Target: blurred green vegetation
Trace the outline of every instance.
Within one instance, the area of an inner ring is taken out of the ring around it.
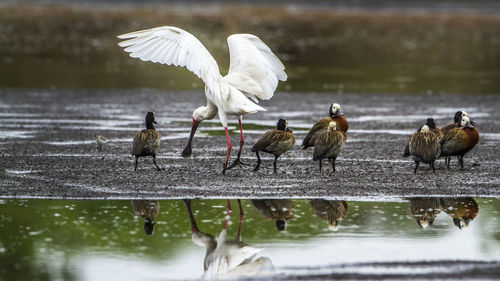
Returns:
[[[182,200],[160,200],[161,212],[156,218],[155,234],[147,237],[143,229],[144,220],[134,215],[130,201],[85,201],[63,200],[0,200],[0,275],[2,280],[50,280],[54,270],[51,266],[56,262],[66,279],[77,279],[70,264],[70,258],[91,253],[96,256],[115,255],[139,258],[145,261],[162,261],[175,258],[191,243],[191,229],[188,215]],[[411,244],[412,239],[425,239],[440,238],[453,231],[460,231],[453,224],[451,217],[442,212],[439,216],[443,219],[431,228],[424,230],[420,229],[410,215],[407,202],[369,202],[349,201],[347,214],[341,224],[339,232],[329,239],[367,237],[385,239],[405,237]],[[249,200],[242,200],[243,209],[245,214],[242,233],[243,241],[254,245],[259,243],[269,245],[288,242],[299,246],[307,241],[329,233],[326,223],[317,217],[308,200],[291,200],[294,207],[294,215],[290,222],[286,232],[278,232],[274,222],[263,217]],[[469,226],[475,229],[482,247],[487,253],[493,244],[500,243],[497,230],[500,226],[500,221],[496,219],[500,210],[500,199],[476,199],[479,205],[479,215]],[[218,236],[224,224],[226,200],[192,200],[192,207],[194,216],[201,231]],[[239,221],[237,200],[231,200],[233,212],[228,237],[233,238],[236,234]]]
[[[500,86],[500,19],[499,14],[461,11],[370,11],[338,10],[330,8],[318,9],[306,9],[283,6],[244,5],[236,6],[193,6],[151,5],[143,7],[122,5],[118,7],[107,6],[47,5],[13,5],[0,6],[0,87],[53,88],[155,88],[167,90],[203,90],[202,81],[184,69],[143,62],[130,58],[118,45],[116,35],[136,30],[165,25],[178,26],[192,33],[205,45],[218,61],[222,73],[227,72],[228,64],[226,37],[234,33],[252,33],[262,38],[282,60],[287,68],[290,80],[280,84],[280,90],[293,91],[363,92],[374,93],[387,92],[404,93],[441,92],[476,94],[498,94]]]

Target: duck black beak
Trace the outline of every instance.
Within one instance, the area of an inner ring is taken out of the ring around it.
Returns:
[[[477,123],[472,120],[470,120],[470,122],[475,128],[477,125]]]
[[[192,140],[198,127],[201,122],[202,121],[197,121],[193,118],[192,128],[191,131],[190,136],[186,145],[182,153],[182,157],[186,158],[191,156],[192,152],[191,143],[192,145]]]
[[[286,128],[286,131],[289,132],[293,133],[293,132],[290,128]]]

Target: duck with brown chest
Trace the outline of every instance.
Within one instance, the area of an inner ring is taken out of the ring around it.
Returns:
[[[321,173],[322,167],[322,160],[326,158],[331,162],[332,166],[332,173],[336,172],[335,171],[335,163],[336,159],[340,153],[343,149],[346,142],[346,133],[336,128],[336,124],[333,120],[328,126],[328,130],[321,133],[316,139],[314,146],[313,161],[319,161],[319,169]]]
[[[155,113],[153,112],[147,112],[145,119],[146,125],[146,129],[140,131],[136,133],[133,140],[132,155],[135,156],[135,166],[134,170],[137,171],[138,162],[138,158],[144,156],[153,156],[153,161],[158,171],[162,171],[161,170],[156,161],[156,157],[158,148],[160,144],[161,137],[158,131],[157,132],[153,124],[156,124]]]
[[[275,159],[273,163],[274,169],[274,173],[277,174],[277,160],[279,156],[287,151],[292,148],[295,143],[295,138],[292,130],[289,129],[287,121],[283,119],[280,119],[277,124],[277,129],[270,130],[265,133],[252,148],[252,152],[255,152],[257,157],[257,164],[253,171],[258,171],[260,167],[261,161],[259,153],[261,151],[272,154],[274,155]]]
[[[347,132],[349,125],[347,121],[343,116],[340,105],[338,103],[334,103],[330,105],[329,113],[329,117],[324,118],[319,121],[311,128],[306,136],[303,141],[302,144],[303,149],[314,146],[317,136],[322,133],[328,129],[330,122],[335,122],[337,127],[339,131]]]
[[[454,128],[445,132],[441,144],[442,156],[458,156],[459,163],[462,169],[464,168],[463,163],[463,158],[466,153],[476,146],[479,140],[479,134],[473,123],[467,116],[463,116],[461,120],[458,128]],[[449,168],[449,160],[447,160],[447,164]]]

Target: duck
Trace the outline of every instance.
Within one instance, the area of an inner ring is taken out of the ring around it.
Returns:
[[[437,127],[435,122],[433,118],[428,118],[425,124],[426,125],[429,127],[429,130],[437,135],[439,140],[441,140],[443,136],[443,134],[442,130]],[[403,152],[403,157],[408,157],[410,156],[409,147],[409,142],[408,142],[405,147],[404,154]],[[422,126],[416,131],[420,131],[423,125]]]
[[[460,229],[463,229],[469,227],[470,222],[478,215],[479,209],[477,202],[473,198],[469,197],[463,198],[441,198],[440,203],[441,203],[441,207],[447,214],[453,218],[454,225]]]
[[[303,139],[302,146],[303,150],[313,146],[318,135],[327,130],[330,122],[335,121],[340,131],[347,132],[349,125],[341,110],[341,106],[337,103],[331,103],[329,110],[329,117],[324,118],[317,122],[309,131],[305,138]]]
[[[203,232],[199,229],[191,209],[191,199],[183,199],[184,203],[188,212],[190,220],[193,243],[206,248],[205,257],[203,263],[204,273],[202,277],[203,280],[208,279],[212,280],[225,279],[235,280],[243,278],[260,277],[272,275],[276,273],[271,260],[266,257],[256,257],[264,248],[254,247],[243,242],[241,238],[241,228],[244,216],[240,200],[238,201],[240,212],[240,223],[237,235],[235,240],[227,240],[227,230],[231,213],[231,209],[229,200],[227,200],[228,208],[224,226],[217,239],[213,235]]]
[[[138,163],[138,158],[144,156],[152,156],[154,164],[159,172],[161,169],[158,165],[156,161],[156,157],[161,138],[160,134],[155,128],[154,124],[157,124],[156,120],[155,113],[150,111],[145,116],[146,129],[140,131],[136,133],[133,139],[132,154],[135,158],[135,166],[134,171],[138,170],[137,169]]]
[[[475,147],[475,146],[479,141],[479,134],[473,122],[470,121],[469,117],[465,116],[462,116],[459,127],[448,130],[445,132],[443,137],[440,142],[441,146],[442,155],[447,157],[446,163],[449,168],[450,161],[449,156],[457,156],[461,168],[464,169],[463,159],[464,155],[468,152]]]
[[[459,126],[459,124],[463,116],[469,117],[468,113],[464,111],[457,111],[454,116],[454,121],[455,122],[448,124],[441,129],[443,132],[444,133],[452,129],[460,127]]]
[[[292,219],[294,212],[294,207],[291,201],[287,199],[254,199],[250,201],[260,213],[266,218],[275,221],[276,227],[278,231],[284,231],[286,230],[290,220]]]
[[[440,142],[438,137],[435,133],[431,132],[428,125],[424,125],[415,133],[414,133],[410,139],[409,146],[409,150],[410,154],[415,162],[415,166],[414,173],[416,174],[420,161],[429,165],[433,172],[435,172],[435,168],[434,164],[435,160],[439,158],[441,154]]]
[[[435,219],[441,212],[440,203],[440,198],[410,198],[409,201],[409,210],[411,215],[416,221],[420,228],[424,229],[430,226],[432,226]]]
[[[144,230],[147,235],[154,235],[154,228],[155,224],[154,219],[160,212],[160,204],[158,200],[131,200],[132,207],[135,214],[145,220],[144,226]]]
[[[314,146],[313,161],[319,161],[319,171],[322,172],[322,160],[326,158],[331,162],[332,166],[332,170],[331,174],[335,172],[335,163],[336,159],[344,147],[347,137],[345,132],[337,129],[336,121],[331,121],[328,126],[328,130],[323,132],[318,135],[315,141]]]
[[[283,119],[279,119],[277,123],[276,129],[270,130],[265,133],[255,144],[252,148],[252,152],[255,152],[257,157],[257,164],[254,169],[254,172],[258,171],[260,167],[261,161],[259,153],[260,151],[268,153],[273,154],[275,158],[273,162],[274,170],[274,174],[278,173],[277,172],[277,161],[280,156],[281,155],[291,149],[295,143],[295,138],[292,130],[289,129],[287,121]]]
[[[321,219],[327,223],[329,230],[336,231],[338,230],[341,222],[344,218],[348,210],[348,206],[346,201],[336,200],[312,199],[309,201],[312,207],[315,211],[317,216]]]
[[[253,114],[266,109],[258,105],[258,100],[268,100],[273,97],[279,81],[287,81],[284,64],[258,36],[250,34],[232,34],[227,39],[230,56],[230,63],[228,73],[222,77],[217,63],[214,58],[202,43],[192,34],[178,27],[170,26],[163,26],[119,35],[118,38],[126,40],[118,43],[131,57],[155,63],[185,67],[197,76],[204,82],[207,105],[198,107],[193,111],[191,133],[182,153],[182,157],[187,158],[192,155],[192,140],[201,121],[213,119],[217,115],[226,135],[227,151],[223,167],[222,173],[242,164],[240,158],[244,142],[242,122],[242,117],[247,114]],[[240,146],[237,157],[231,165],[228,164],[232,150],[232,146],[227,119],[232,116],[238,117],[240,132]]]
[[[98,152],[102,152],[102,148],[103,146],[107,141],[107,140],[104,136],[95,134],[94,136],[96,141],[97,147]]]

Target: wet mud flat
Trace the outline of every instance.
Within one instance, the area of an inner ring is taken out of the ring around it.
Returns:
[[[426,196],[500,196],[500,168],[498,143],[500,139],[500,100],[497,96],[431,94],[411,95],[336,93],[294,93],[278,92],[272,100],[262,103],[268,111],[244,116],[245,144],[241,160],[252,165],[228,171],[226,175],[221,174],[226,148],[224,131],[217,119],[202,123],[194,140],[192,158],[184,159],[180,155],[189,134],[192,110],[206,103],[202,92],[171,92],[141,89],[133,90],[16,90],[2,89],[0,93],[0,197],[33,198],[192,198],[300,198],[403,197]],[[477,146],[465,156],[465,169],[460,170],[455,157],[449,170],[445,167],[443,158],[438,161],[434,175],[427,165],[421,165],[416,175],[413,174],[414,163],[411,159],[402,157],[404,146],[413,132],[429,117],[433,117],[439,127],[448,124],[457,110],[465,110],[477,124],[481,137]],[[318,172],[318,163],[312,161],[312,149],[302,150],[299,145],[310,127],[319,119],[326,116],[331,102],[339,102],[350,125],[347,145],[337,161],[337,172],[330,176],[331,166],[325,162],[323,173]],[[297,145],[278,160],[278,175],[272,173],[272,157],[265,155],[259,173],[252,172],[256,159],[250,149],[264,131],[273,127],[279,118],[285,118],[296,135]],[[162,139],[158,160],[164,171],[157,172],[150,158],[141,158],[137,172],[133,171],[134,158],[129,154],[134,133],[143,128],[144,116],[148,110],[155,110]],[[239,133],[235,117],[230,125],[233,145],[232,160],[236,155],[239,143]],[[101,154],[97,151],[93,134],[102,134],[109,140]]]

